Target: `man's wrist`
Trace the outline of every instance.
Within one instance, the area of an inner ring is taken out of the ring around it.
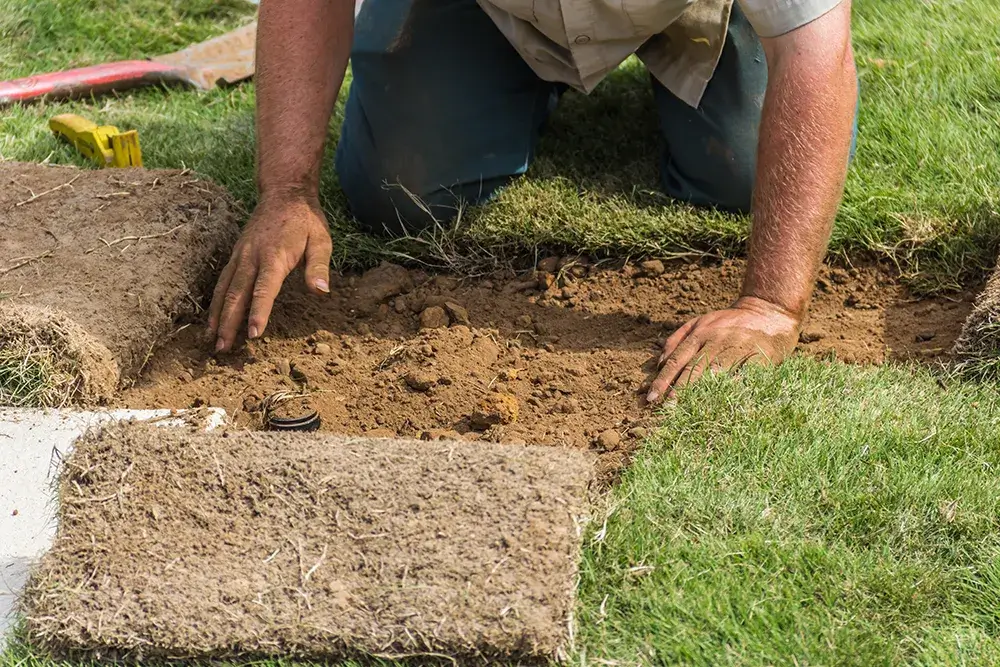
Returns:
[[[774,300],[760,297],[748,294],[742,294],[736,301],[733,307],[766,315],[781,315],[791,320],[798,326],[804,317],[804,313],[797,312],[788,308]]]
[[[258,185],[258,198],[260,203],[287,203],[304,202],[318,206],[319,200],[318,187],[310,183],[287,183],[269,184],[262,183]]]

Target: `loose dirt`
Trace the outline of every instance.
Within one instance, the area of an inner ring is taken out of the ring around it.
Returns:
[[[655,422],[637,390],[651,377],[660,342],[689,317],[728,305],[737,295],[744,265],[731,260],[701,265],[652,261],[638,265],[592,265],[583,258],[545,258],[536,272],[461,280],[385,264],[360,276],[334,276],[330,298],[317,298],[302,292],[300,275],[289,277],[264,339],[245,344],[232,354],[216,357],[195,326],[184,330],[151,361],[147,377],[120,398],[129,407],[184,407],[206,405],[225,407],[240,427],[261,428],[268,396],[305,394],[294,409],[319,411],[322,431],[368,436],[479,440],[592,448],[602,451],[600,469],[607,474],[616,471]],[[803,354],[855,363],[879,363],[888,358],[935,361],[947,354],[971,306],[973,292],[956,298],[915,299],[884,269],[869,266],[850,269],[824,267],[800,348]]]
[[[0,227],[4,231],[0,250],[0,298],[17,305],[43,309],[50,319],[72,321],[92,340],[87,345],[104,347],[116,368],[91,368],[90,377],[136,378],[157,342],[173,330],[175,319],[196,313],[205,288],[210,285],[238,232],[235,209],[224,190],[187,172],[158,170],[91,170],[18,163],[0,163]],[[0,336],[20,328],[0,322]]]
[[[60,526],[54,545],[33,576],[24,599],[27,632],[34,643],[61,656],[110,659],[258,656],[324,659],[362,654],[383,657],[426,656],[558,657],[567,643],[581,537],[593,468],[593,454],[564,449],[475,444],[337,438],[318,434],[240,433],[199,434],[170,428],[118,425],[78,441],[60,479]]]

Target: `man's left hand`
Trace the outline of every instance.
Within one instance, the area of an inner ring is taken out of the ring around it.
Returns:
[[[659,371],[647,395],[647,402],[654,403],[665,397],[671,401],[675,395],[675,390],[697,380],[707,371],[720,372],[736,369],[749,361],[778,364],[793,351],[798,341],[800,319],[785,309],[762,299],[751,297],[742,297],[729,308],[704,315],[687,322],[667,339],[659,363]]]

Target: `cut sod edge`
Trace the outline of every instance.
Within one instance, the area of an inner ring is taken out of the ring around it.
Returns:
[[[957,366],[960,372],[968,377],[984,380],[1000,380],[1000,266],[999,264],[983,291],[978,298],[973,311],[967,319],[961,335],[955,344],[955,352],[959,359]]]

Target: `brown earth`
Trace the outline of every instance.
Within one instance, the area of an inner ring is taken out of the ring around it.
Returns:
[[[707,264],[588,265],[585,260],[547,258],[537,274],[464,280],[384,265],[361,276],[334,276],[332,297],[319,299],[303,292],[299,275],[288,278],[265,337],[225,356],[213,356],[199,325],[183,329],[152,361],[146,378],[121,397],[122,406],[182,408],[207,404],[226,408],[240,426],[260,429],[268,397],[280,391],[296,397],[292,411],[318,410],[324,431],[346,434],[500,441],[600,449],[602,470],[614,472],[655,421],[636,390],[650,377],[657,353],[656,344],[691,316],[728,305],[737,294],[743,265],[735,261]],[[885,269],[871,266],[848,269],[824,267],[800,348],[804,354],[856,363],[879,363],[888,358],[935,361],[948,352],[970,308],[973,292],[955,298],[913,299]]]
[[[208,287],[237,235],[237,214],[225,190],[183,171],[151,170],[88,170],[32,164],[0,162],[0,229],[4,230],[0,251],[0,297],[13,304],[56,312],[51,317],[73,321],[98,345],[105,347],[117,366],[109,374],[124,379],[136,378],[156,343],[173,330],[175,319],[195,313],[204,290]],[[94,377],[109,375],[98,368],[91,373]],[[0,333],[12,327],[0,326]]]
[[[33,576],[23,600],[26,628],[33,643],[61,656],[110,659],[258,656],[331,658],[361,654],[388,657],[449,656],[564,657],[594,455],[568,449],[341,438],[320,435],[242,432],[203,434],[159,427],[118,425],[79,440],[61,475],[59,531],[53,546]]]

